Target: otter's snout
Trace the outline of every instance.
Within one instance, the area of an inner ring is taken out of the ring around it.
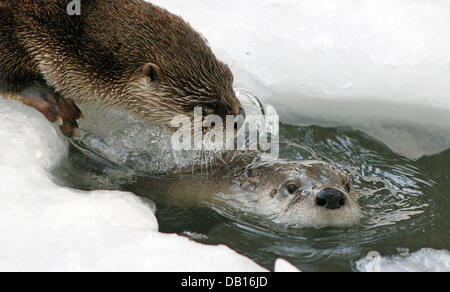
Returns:
[[[345,195],[340,191],[336,189],[331,188],[327,188],[327,189],[322,190],[318,195],[316,199],[316,204],[322,207],[333,210],[338,209],[342,207],[346,204]]]

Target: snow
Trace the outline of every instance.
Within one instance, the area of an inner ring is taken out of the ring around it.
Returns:
[[[360,129],[383,141],[395,151],[411,158],[417,158],[425,154],[437,153],[450,147],[450,81],[450,2],[446,0],[251,0],[244,1],[234,0],[225,1],[214,0],[157,0],[152,2],[179,14],[205,35],[213,49],[223,61],[229,64],[235,75],[236,85],[248,89],[266,102],[274,105],[284,121],[297,124],[346,125]],[[410,128],[397,128],[401,124]]]
[[[285,260],[281,259],[277,259],[275,263],[275,271],[278,272],[301,272],[300,270]]]
[[[153,205],[129,193],[107,191],[83,192],[59,186],[52,182],[48,170],[66,154],[67,145],[55,129],[40,113],[17,102],[0,99],[0,178],[0,254],[0,271],[244,271],[265,271],[260,266],[224,246],[207,246],[199,244],[177,235],[170,235],[159,233]]]
[[[450,72],[450,3],[445,0],[338,0],[251,0],[245,1],[193,0],[189,1],[173,0],[157,0],[152,2],[164,7],[182,16],[205,35],[216,52],[238,72],[242,69],[259,83],[286,97],[314,97],[343,100],[352,97],[369,101],[375,98],[379,101],[450,109],[450,101],[448,97]],[[255,87],[250,89],[261,91],[263,89]],[[292,102],[284,98],[281,103]]]
[[[393,257],[374,257],[370,259],[367,258],[359,260],[356,264],[357,270],[364,272],[450,272],[450,252],[445,250],[423,249],[410,255],[409,252]]]

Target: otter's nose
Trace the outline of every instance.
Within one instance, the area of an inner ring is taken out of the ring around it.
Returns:
[[[316,201],[317,205],[330,209],[335,210],[333,209],[338,209],[344,206],[346,202],[345,203],[345,198],[344,194],[340,191],[336,189],[330,188],[329,188],[322,190],[318,195]]]

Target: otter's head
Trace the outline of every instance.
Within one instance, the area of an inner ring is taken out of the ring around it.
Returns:
[[[297,225],[303,227],[350,226],[358,223],[361,217],[361,211],[357,201],[358,195],[354,189],[348,176],[336,167],[324,162],[312,161],[304,161],[300,162],[288,162],[260,163],[249,168],[240,187],[249,188],[258,195],[258,209],[264,209],[278,222],[290,225]]]
[[[140,117],[162,125],[168,125],[175,116],[183,115],[193,119],[195,107],[201,107],[204,115],[219,115],[224,121],[227,115],[237,115],[242,114],[242,107],[233,89],[233,74],[227,65],[218,60],[203,37],[179,17],[168,13],[160,12],[158,16],[151,19],[151,23],[145,28],[146,38],[152,40],[145,43],[141,51],[145,51],[136,72],[133,75],[130,90],[129,88],[131,106]],[[155,8],[157,14],[159,8]]]

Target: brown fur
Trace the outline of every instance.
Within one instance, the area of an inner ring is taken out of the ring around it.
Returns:
[[[147,120],[164,124],[169,122],[176,114],[192,115],[194,107],[201,106],[208,112],[222,116],[239,113],[240,105],[232,89],[233,78],[230,69],[217,59],[203,38],[179,17],[142,0],[81,0],[81,16],[69,16],[66,12],[67,0],[0,0],[0,94],[19,94],[28,87],[38,84],[44,84],[66,98],[79,102],[95,103],[104,106],[112,106],[127,110]]]

